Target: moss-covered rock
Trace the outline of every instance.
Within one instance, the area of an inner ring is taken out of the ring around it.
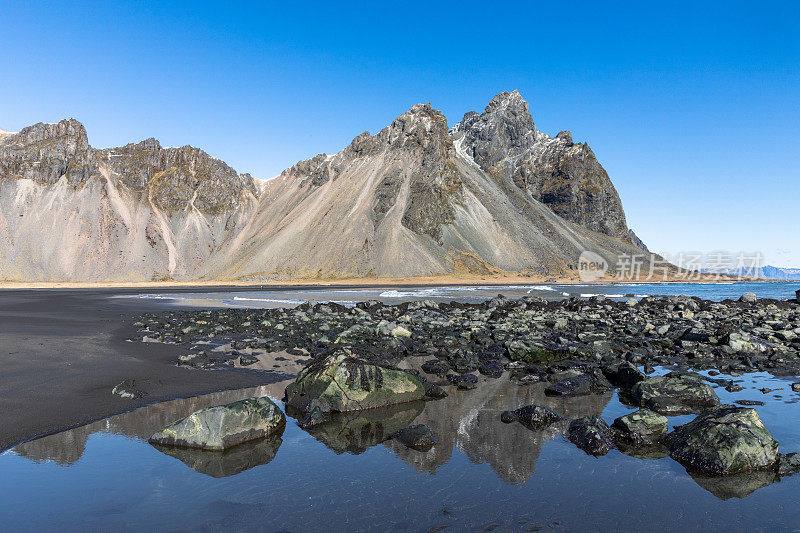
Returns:
[[[507,341],[506,345],[509,353],[509,358],[513,361],[520,361],[530,363],[553,363],[564,359],[570,354],[558,350],[554,350],[549,348],[540,342],[532,340],[518,340]]]
[[[278,406],[267,397],[247,399],[224,405],[199,410],[184,418],[173,423],[151,437],[150,442],[155,444],[212,450],[225,450],[242,443],[265,437],[282,432],[285,425],[285,416]]]
[[[640,405],[658,412],[664,411],[658,406],[676,403],[686,407],[685,412],[719,405],[719,399],[714,391],[708,384],[704,383],[698,378],[687,374],[671,373],[664,376],[647,377],[634,385],[631,390],[631,398]],[[673,408],[662,414],[679,414]],[[660,401],[666,398],[670,401]]]
[[[668,421],[666,417],[647,409],[642,409],[616,419],[612,425],[615,428],[626,433],[644,436],[646,437],[665,434],[668,430]]]
[[[422,399],[425,395],[425,388],[421,380],[413,374],[368,363],[355,356],[348,349],[343,348],[324,358],[317,360],[302,370],[295,382],[286,387],[285,398],[286,404],[303,412],[309,412],[316,407],[323,412],[340,412],[355,411],[403,403]]]
[[[712,475],[728,475],[763,468],[772,468],[778,458],[778,444],[753,408],[724,406],[704,413],[687,424],[680,426],[667,437],[666,443],[670,450],[670,455],[690,469]]]

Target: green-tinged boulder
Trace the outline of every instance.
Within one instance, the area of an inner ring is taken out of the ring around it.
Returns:
[[[684,412],[690,412],[698,409],[712,407],[719,405],[719,399],[714,391],[710,386],[694,376],[674,372],[663,376],[648,377],[635,384],[631,390],[631,398],[640,405],[663,414],[678,414],[681,410],[661,408],[659,406],[676,404],[687,407]]]
[[[285,416],[275,403],[267,397],[247,399],[220,406],[202,409],[173,423],[154,435],[149,439],[152,444],[214,450],[225,450],[245,442],[280,433],[285,426]]]
[[[677,427],[675,431],[667,436],[666,444],[670,450],[670,455],[689,469],[712,475],[728,475],[758,469],[773,468],[778,458],[778,443],[764,425],[755,409],[742,407],[723,406],[703,413],[687,424]]]
[[[612,427],[626,433],[648,437],[665,434],[668,430],[668,421],[666,417],[647,409],[641,409],[632,413],[619,417],[613,422]]]
[[[386,368],[369,363],[355,356],[347,349],[341,349],[328,356],[312,363],[301,371],[294,383],[287,386],[285,393],[286,404],[305,413],[317,408],[324,412],[341,412],[356,411],[403,403],[422,399],[425,395],[424,383],[416,376],[408,372]]]

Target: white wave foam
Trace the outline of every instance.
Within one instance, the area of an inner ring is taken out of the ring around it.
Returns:
[[[307,300],[286,298],[287,299],[275,298],[251,298],[234,296],[233,301],[249,301],[271,303],[278,303],[299,305],[307,302]]]

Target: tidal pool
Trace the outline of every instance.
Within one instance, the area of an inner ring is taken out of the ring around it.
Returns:
[[[146,438],[167,424],[200,408],[264,394],[280,399],[285,383],[157,404],[94,423],[24,443],[0,455],[0,521],[4,530],[331,531],[593,530],[604,531],[681,530],[775,531],[800,529],[800,475],[776,481],[769,473],[722,479],[692,478],[681,465],[667,457],[652,459],[633,458],[615,450],[599,459],[585,454],[561,436],[565,424],[534,432],[519,424],[500,423],[500,412],[533,403],[549,407],[568,418],[600,413],[607,422],[634,409],[621,403],[615,393],[577,398],[545,397],[542,384],[518,386],[505,377],[485,380],[475,391],[452,391],[447,399],[341,416],[306,433],[290,418],[282,436],[241,446],[225,454],[150,446]],[[715,388],[722,401],[761,400],[767,405],[755,407],[784,452],[800,451],[797,409],[800,395],[791,391],[792,378],[776,378],[763,373],[735,377],[746,389],[734,394]],[[411,451],[388,438],[393,432],[410,424],[428,424],[439,441],[429,452]],[[692,416],[671,417],[671,426],[691,420]],[[762,394],[761,387],[781,389]]]

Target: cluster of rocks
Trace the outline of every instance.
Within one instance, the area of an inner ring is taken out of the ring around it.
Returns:
[[[136,325],[140,328],[133,340],[188,344],[193,350],[178,363],[200,369],[253,363],[253,354],[284,351],[323,358],[339,345],[349,346],[361,359],[391,367],[410,355],[431,357],[429,368],[442,375],[479,372],[490,377],[510,369],[521,383],[539,381],[578,368],[598,378],[598,369],[606,374],[624,362],[647,368],[679,364],[698,369],[713,369],[735,375],[751,371],[767,371],[777,374],[797,374],[800,366],[800,305],[790,301],[713,302],[685,296],[653,297],[619,302],[600,297],[549,302],[533,296],[514,300],[499,296],[487,302],[474,304],[415,301],[392,306],[369,300],[350,308],[333,303],[304,304],[292,309],[224,309],[146,314]],[[230,350],[211,349],[228,345]]]
[[[800,469],[800,456],[778,454],[778,445],[752,408],[723,406],[709,381],[735,390],[736,383],[710,378],[688,370],[717,368],[731,374],[757,370],[796,374],[799,366],[800,307],[796,303],[750,299],[717,303],[686,297],[648,298],[617,303],[600,297],[550,302],[531,297],[513,301],[500,296],[482,304],[411,302],[391,306],[370,300],[350,308],[335,304],[305,304],[293,309],[252,310],[234,309],[166,313],[141,317],[136,339],[188,344],[193,350],[179,364],[200,368],[243,364],[256,353],[285,351],[310,356],[309,363],[285,391],[286,410],[307,430],[323,427],[331,415],[358,412],[404,403],[435,400],[448,396],[447,387],[468,390],[478,387],[480,377],[491,380],[507,372],[518,386],[544,382],[546,396],[563,397],[586,396],[618,389],[620,401],[640,409],[615,420],[610,426],[597,415],[566,421],[557,411],[531,404],[502,414],[502,420],[541,429],[565,420],[567,438],[589,454],[602,456],[614,448],[638,457],[672,457],[690,469],[712,477],[766,469],[783,476]],[[277,409],[264,404],[269,416],[258,414],[262,406],[219,407],[193,414],[153,437],[154,443],[222,449],[270,434],[263,426]],[[430,449],[437,439],[426,426],[408,426],[408,421],[386,436],[416,451]],[[668,433],[667,416],[700,413],[695,420]],[[186,436],[197,428],[221,428],[223,436]],[[653,376],[654,366],[676,366],[675,371]],[[229,347],[211,352],[209,346]]]

